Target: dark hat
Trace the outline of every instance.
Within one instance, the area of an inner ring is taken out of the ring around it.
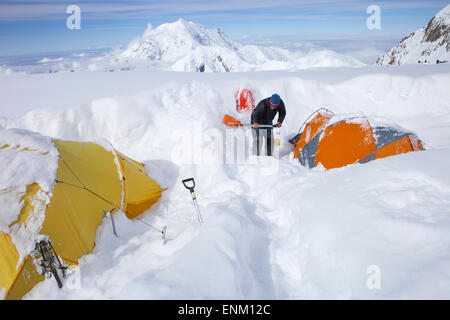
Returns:
[[[279,95],[275,93],[275,94],[272,95],[270,99],[270,103],[275,106],[278,106],[280,103],[281,99]]]

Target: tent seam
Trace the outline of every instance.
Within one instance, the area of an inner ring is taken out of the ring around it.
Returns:
[[[122,204],[123,212],[125,212],[126,214],[127,206],[127,197],[126,178],[124,172],[125,171],[123,167],[119,157],[116,150],[114,148],[113,150],[114,154],[117,160],[119,165],[118,165],[120,172],[122,176],[122,187],[123,195]]]

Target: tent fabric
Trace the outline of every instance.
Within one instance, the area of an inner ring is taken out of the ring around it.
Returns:
[[[128,218],[132,219],[150,207],[159,199],[161,190],[158,184],[153,180],[150,181],[145,173],[145,170],[143,165],[124,155],[119,152],[117,152],[119,159],[122,172],[124,178],[124,182],[126,185],[124,199],[124,211]]]
[[[16,269],[17,262],[19,259],[19,255],[9,235],[4,233],[0,233],[0,246],[1,250],[0,269],[0,286],[4,288],[10,288],[13,284],[16,278],[18,273]]]
[[[380,148],[375,151],[375,159],[378,159],[387,157],[393,154],[399,154],[414,151],[414,148],[410,141],[410,136],[405,136],[407,137],[402,138],[384,146]]]
[[[342,121],[340,122],[329,126],[324,129],[319,143],[318,144],[315,160],[315,164],[320,163],[326,168],[335,168],[344,166],[355,162],[355,159],[359,160],[365,157],[373,151],[375,144],[370,125],[366,120],[364,123],[357,123]]]
[[[60,161],[58,169],[57,180],[62,182],[91,190],[93,193],[100,194],[106,200],[113,204],[117,207],[121,207],[122,188],[122,184],[119,178],[119,172],[115,161],[115,157],[114,153],[105,149],[99,145],[94,143],[82,143],[70,141],[53,141],[60,155]]]
[[[350,117],[334,122],[331,121],[334,115],[318,112],[314,118],[308,122],[298,138],[294,146],[294,158],[297,158],[302,165],[312,168],[320,164],[326,169],[336,168],[355,163],[366,163],[373,160],[408,152],[415,151],[424,150],[422,143],[413,133],[407,132],[397,128],[386,126],[373,126],[369,118],[363,117]]]
[[[13,279],[13,281],[7,293],[6,298],[8,300],[16,300],[20,299],[36,285],[41,281],[45,280],[45,276],[40,273],[36,267],[34,259],[29,255],[22,264],[19,269],[17,269]]]
[[[298,158],[300,150],[304,149],[306,144],[308,144],[326,125],[330,119],[331,119],[332,115],[328,113],[317,113],[317,115],[310,121],[306,124],[305,128],[300,136],[295,149],[294,158]]]
[[[105,211],[109,211],[115,208],[120,209],[131,219],[137,216],[149,208],[158,201],[163,190],[153,179],[148,176],[143,164],[139,163],[115,150],[108,150],[96,143],[52,140],[59,153],[58,167],[50,201],[45,210],[45,216],[40,233],[50,239],[57,254],[67,265],[77,265],[80,258],[85,255],[91,253],[95,245],[96,231],[102,220]],[[37,267],[36,258],[30,255],[24,258],[23,263],[19,264],[20,256],[10,235],[0,232],[0,299],[3,295],[7,299],[20,299],[39,282],[45,278]],[[24,204],[17,219],[12,225],[19,223],[27,224],[28,211],[32,210],[33,197],[40,189],[38,183],[27,186],[27,192],[21,200]]]

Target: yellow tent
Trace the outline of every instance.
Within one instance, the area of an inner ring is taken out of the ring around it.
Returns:
[[[95,245],[96,231],[104,215],[104,210],[121,209],[131,219],[140,214],[158,201],[163,190],[156,182],[147,175],[143,165],[112,149],[108,150],[96,143],[53,140],[52,142],[59,153],[57,170],[53,190],[49,195],[50,199],[45,208],[45,218],[39,233],[46,236],[50,239],[57,254],[67,265],[76,265],[81,257],[91,252]],[[44,279],[34,257],[30,254],[21,258],[13,238],[9,234],[0,232],[0,293],[7,299],[19,299],[35,286],[39,282]],[[30,213],[37,204],[35,195],[42,190],[38,183],[33,183],[27,186],[26,191],[21,200],[22,204],[18,218],[10,227],[16,224],[26,224]],[[13,148],[8,145],[0,146],[0,157],[9,148]],[[30,152],[26,148],[16,152]]]

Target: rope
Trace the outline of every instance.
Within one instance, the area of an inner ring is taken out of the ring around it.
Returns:
[[[143,220],[137,217],[135,218],[140,221],[142,223],[161,233],[165,233],[161,230],[160,230],[157,228],[147,223]]]
[[[60,157],[63,162],[75,177],[78,181],[81,185],[82,184],[85,189],[87,189],[85,185],[84,184],[75,173],[62,157]]]
[[[59,157],[83,187],[59,180],[55,179],[55,182],[65,184],[85,190],[89,192],[100,199],[113,206],[117,208],[120,207],[99,195],[93,191],[86,187],[79,177],[76,174],[62,157]],[[137,217],[136,218],[137,220],[144,224],[161,233],[164,234],[164,231],[160,230],[157,228],[147,223],[141,219]]]
[[[102,197],[93,191],[84,186],[83,187],[59,180],[55,179],[55,182],[60,183],[61,183],[75,187],[80,189],[85,190],[89,192],[100,199],[111,205],[115,207],[120,207],[106,199]]]

